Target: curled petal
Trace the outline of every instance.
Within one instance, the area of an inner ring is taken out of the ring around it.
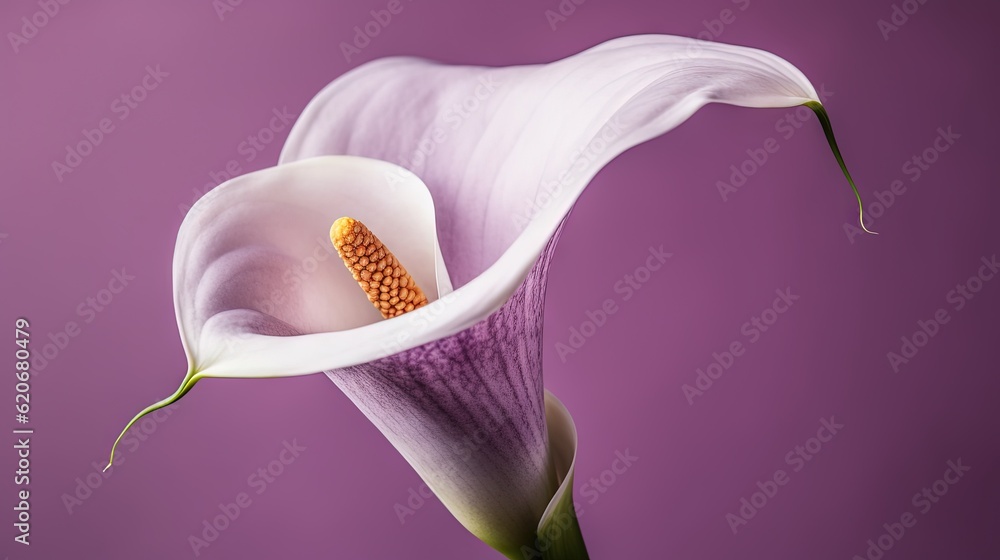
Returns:
[[[206,376],[270,376],[308,374],[368,362],[463,331],[497,311],[518,288],[592,176],[623,150],[675,127],[709,101],[760,107],[792,106],[816,100],[816,92],[800,72],[783,59],[760,50],[675,37],[651,35],[621,38],[551,64],[502,68],[448,66],[413,58],[384,59],[361,67],[332,82],[304,110],[281,155],[285,164],[332,153],[393,160],[403,153],[422,180],[391,164],[349,159],[298,162],[232,180],[198,202],[181,229],[175,259],[175,298],[180,328],[195,370]],[[356,205],[363,220],[412,268],[418,283],[439,288],[431,300],[451,292],[451,281],[459,286],[446,306],[435,302],[401,318],[380,322],[362,298],[343,297],[350,278],[328,260],[302,281],[299,293],[283,297],[296,283],[295,269],[317,246],[333,219],[349,212]]]
[[[334,365],[360,363],[393,349],[381,348],[407,326],[400,322],[380,320],[380,315],[358,291],[357,283],[346,272],[328,236],[330,225],[342,215],[352,215],[372,225],[408,267],[417,284],[425,287],[432,302],[451,289],[436,241],[433,202],[424,184],[411,173],[385,162],[350,156],[330,156],[256,172],[233,179],[212,191],[192,208],[178,234],[174,263],[174,295],[178,323],[192,370],[202,377],[257,377],[315,373]],[[337,333],[336,340],[329,340],[329,333]],[[333,360],[316,359],[318,354]],[[321,344],[309,344],[318,337]]]
[[[548,559],[585,560],[589,557],[581,534],[573,499],[573,486],[578,441],[576,428],[572,418],[565,406],[551,393],[546,391],[546,414],[552,459],[560,485],[538,523],[535,547],[527,550],[522,549],[522,558],[541,557]]]
[[[483,304],[461,320],[468,325],[499,306],[515,289],[590,179],[606,164],[628,148],[673,129],[706,103],[715,102],[752,107],[788,107],[818,100],[815,89],[798,69],[779,57],[761,50],[670,36],[650,35],[619,38],[551,64],[494,68],[444,65],[416,58],[385,58],[358,68],[333,81],[310,102],[295,125],[280,157],[285,163],[323,154],[353,154],[399,162],[420,176],[430,188],[439,212],[438,232],[443,253],[456,286],[470,286]]]

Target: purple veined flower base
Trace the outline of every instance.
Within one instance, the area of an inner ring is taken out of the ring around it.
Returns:
[[[542,335],[547,269],[560,235],[556,232],[518,289],[501,308],[467,330],[370,363],[325,372],[412,465],[437,496],[446,496],[445,505],[463,510],[458,519],[490,545],[517,542],[532,545],[539,522],[570,465],[563,465],[563,472],[557,472],[549,450],[542,368]],[[500,527],[506,531],[492,543],[491,533]]]

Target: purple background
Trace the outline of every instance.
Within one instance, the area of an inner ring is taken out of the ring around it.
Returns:
[[[393,508],[421,483],[402,458],[323,375],[281,380],[209,380],[200,384],[92,494],[68,512],[63,500],[103,461],[115,434],[139,407],[173,392],[186,368],[171,307],[171,253],[181,211],[233,159],[244,172],[275,164],[287,127],[249,163],[239,144],[268,124],[273,108],[297,113],[322,86],[351,67],[385,55],[412,54],[461,63],[500,65],[553,60],[622,34],[660,32],[694,36],[713,26],[721,41],[758,46],[788,58],[825,90],[840,141],[867,202],[901,178],[907,190],[872,224],[882,235],[848,238],[843,224],[855,224],[855,203],[812,117],[788,139],[776,127],[789,111],[710,106],[673,132],[622,155],[596,178],[569,220],[552,267],[546,317],[546,383],[573,411],[581,434],[577,490],[584,530],[593,558],[852,558],[908,511],[918,520],[884,558],[984,558],[998,555],[996,327],[1000,279],[990,282],[958,312],[946,296],[1000,249],[994,148],[996,4],[929,0],[886,40],[876,22],[892,16],[892,0],[704,2],[589,0],[553,30],[543,13],[558,2],[404,2],[404,9],[348,64],[338,47],[387,2],[244,2],[220,19],[209,0],[147,4],[121,1],[70,2],[15,53],[8,39],[39,7],[35,1],[15,0],[0,7],[4,193],[0,216],[3,321],[30,317],[35,354],[70,320],[81,330],[32,380],[32,547],[12,543],[14,450],[1,446],[3,552],[11,558],[190,558],[189,536],[244,490],[254,501],[200,558],[498,558],[431,499],[401,524]],[[717,353],[739,339],[747,352],[692,405],[681,391]],[[781,148],[725,203],[715,186],[770,136]],[[896,373],[885,356],[942,307],[951,320]],[[116,127],[77,168],[58,181],[51,164],[107,116]],[[734,535],[726,518],[779,468],[791,479]],[[740,326],[772,304],[775,289],[788,287],[801,299],[752,345]],[[564,362],[555,349],[607,298],[620,310]],[[307,449],[259,496],[246,479],[294,439]],[[784,460],[831,415],[845,427],[797,473]],[[675,254],[628,302],[614,286],[644,262],[648,246]],[[972,468],[924,515],[910,500],[958,459]],[[140,82],[150,64],[170,74],[122,121],[111,102]],[[961,136],[916,182],[901,167],[932,145],[940,126]],[[135,279],[88,324],[76,308],[103,289],[121,266]],[[613,465],[616,449],[640,458],[601,493],[583,493],[583,485]],[[0,384],[1,425],[12,424],[13,375]],[[593,225],[608,219],[620,229],[611,237]],[[736,19],[721,27],[711,23],[728,7]]]

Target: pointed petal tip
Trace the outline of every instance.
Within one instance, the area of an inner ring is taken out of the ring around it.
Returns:
[[[134,424],[147,415],[174,403],[184,396],[203,376],[191,370],[185,377],[180,387],[171,396],[150,405],[145,408],[137,414],[129,421],[113,443],[108,463],[102,471],[105,472],[112,467],[116,449],[124,436]]]
[[[825,108],[821,102],[817,100],[804,103],[805,106],[813,110],[819,120],[832,152],[851,188],[857,200],[859,215],[859,220],[862,230],[873,235],[878,235],[878,233],[868,229],[864,222],[864,206],[862,198],[858,189],[848,169],[838,145],[832,128],[832,124],[828,114]]]

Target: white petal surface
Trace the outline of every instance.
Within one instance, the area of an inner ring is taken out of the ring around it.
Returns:
[[[439,242],[455,285],[467,288],[474,307],[454,310],[442,324],[445,334],[462,329],[496,309],[517,286],[589,181],[603,166],[626,149],[676,127],[706,103],[715,102],[752,107],[788,107],[818,99],[815,89],[796,67],[772,54],[755,49],[669,36],[651,35],[618,38],[563,60],[544,65],[493,68],[443,65],[415,58],[382,59],[358,68],[332,82],[309,104],[294,127],[280,158],[285,163],[322,154],[353,154],[395,161],[410,168],[427,183],[438,209]]]
[[[332,82],[305,108],[282,153],[283,163],[324,155],[344,154],[407,162],[426,184],[434,201],[411,204],[401,195],[416,194],[420,182],[407,172],[371,171],[366,188],[355,188],[344,174],[338,187],[321,187],[322,175],[303,170],[322,167],[312,163],[298,171],[269,170],[235,180],[198,202],[182,229],[174,268],[179,324],[196,369],[212,376],[272,376],[306,374],[366,362],[464,330],[500,307],[519,285],[592,176],[623,150],[675,127],[708,102],[760,107],[794,106],[817,98],[815,90],[800,72],[782,58],[759,50],[676,37],[649,35],[617,39],[552,64],[501,68],[447,66],[412,58],[385,59],[361,67]],[[433,304],[399,319],[379,323],[362,297],[333,304],[350,282],[328,259],[321,272],[310,276],[301,293],[271,308],[264,308],[290,286],[282,280],[325,233],[326,222],[349,212],[347,200],[368,214],[356,216],[366,222],[399,256],[425,290],[448,292],[452,280],[458,287],[447,305]],[[432,206],[436,209],[439,252],[434,254],[426,225],[434,221]],[[312,217],[307,225],[296,216],[300,207]],[[408,221],[418,222],[407,236]],[[427,268],[436,263],[438,278]],[[241,200],[251,195],[262,202]]]
[[[402,322],[384,322],[346,270],[329,238],[329,228],[338,217],[349,215],[369,224],[402,261],[432,302],[438,298],[438,275],[449,286],[435,238],[433,203],[425,186],[415,176],[391,164],[357,157],[340,156],[320,158],[245,175],[224,183],[197,202],[187,216],[178,234],[174,263],[174,295],[178,324],[193,370],[204,376],[276,376],[320,371],[293,367],[303,352],[316,354],[317,348],[306,343],[312,333],[344,332],[334,340],[325,340],[322,354],[347,363],[366,362],[374,352],[361,341],[389,340],[407,325]],[[364,324],[379,332],[368,338]]]

